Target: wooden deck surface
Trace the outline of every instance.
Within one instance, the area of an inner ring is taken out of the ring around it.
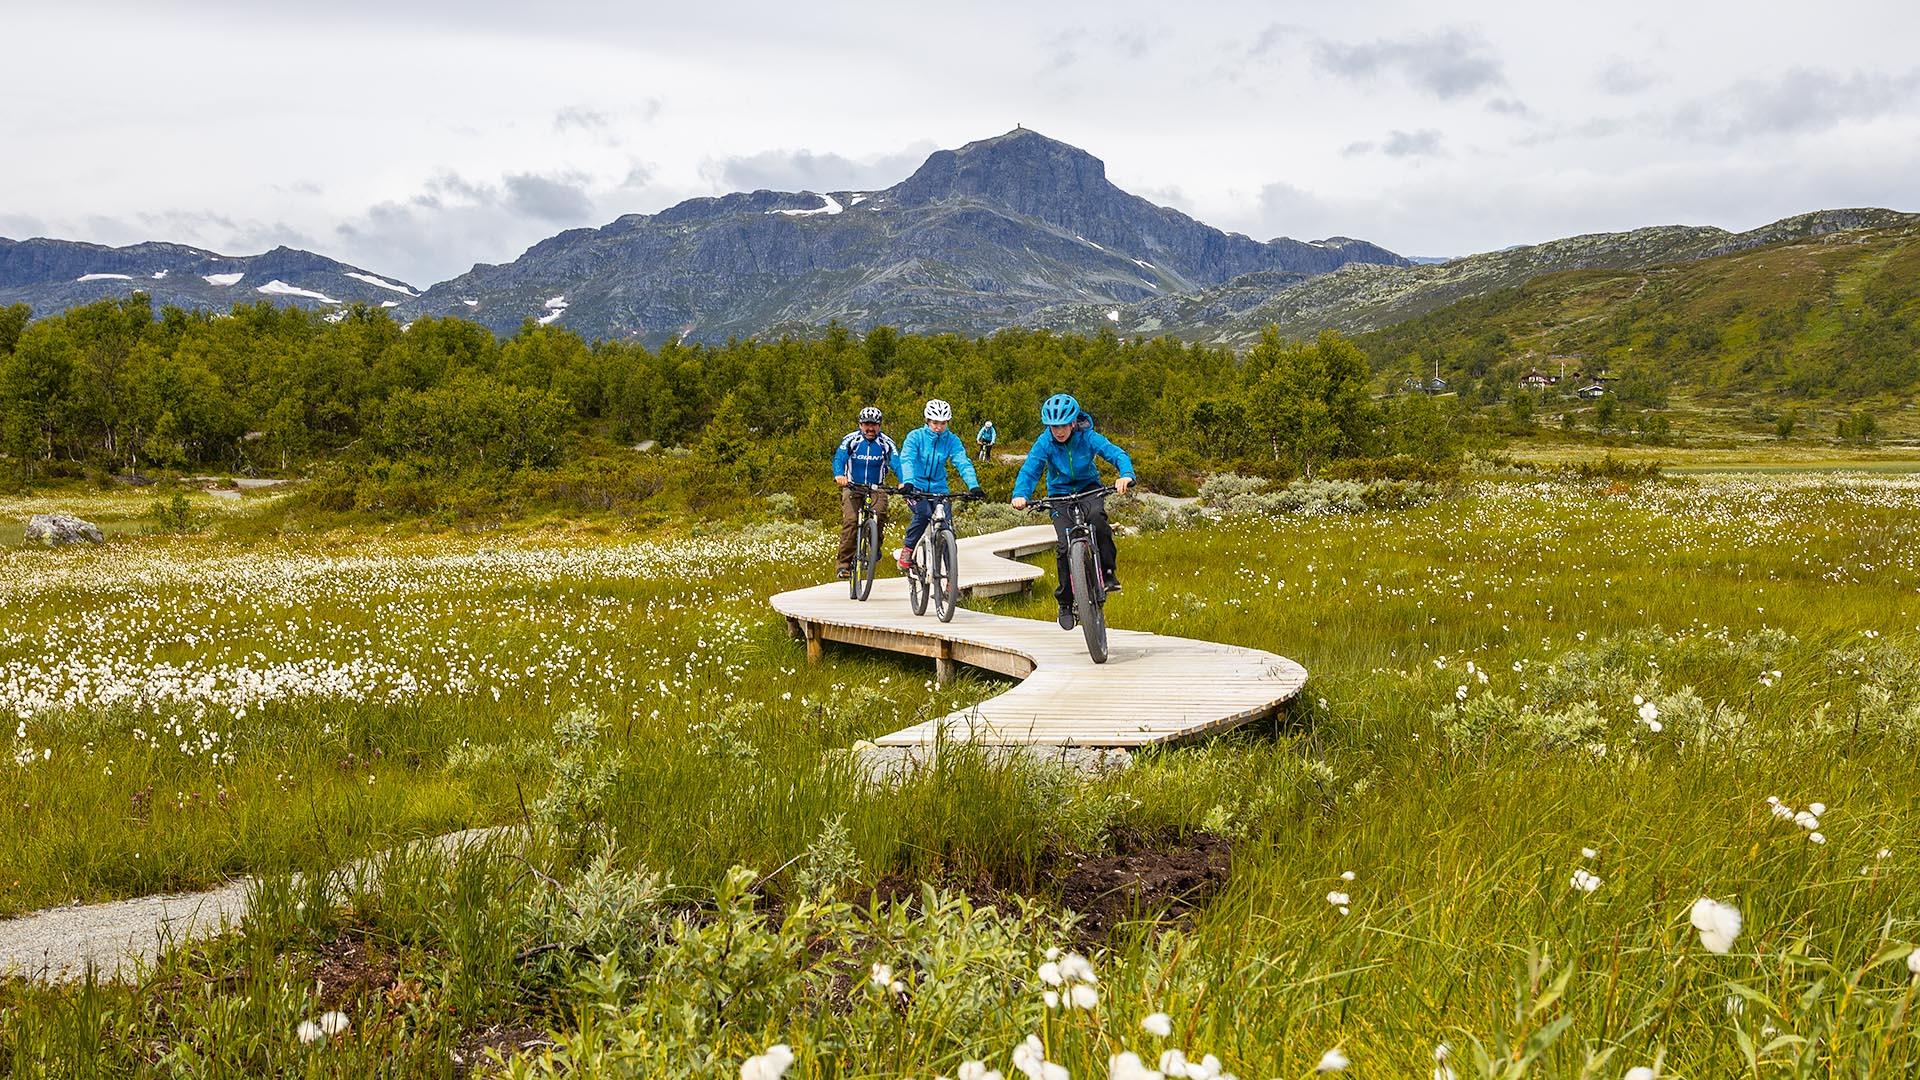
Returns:
[[[1192,739],[1220,732],[1269,714],[1300,691],[1308,674],[1297,662],[1267,652],[1223,644],[1110,628],[1108,662],[1098,666],[1088,658],[1081,630],[1063,631],[1054,623],[960,609],[950,623],[911,614],[904,577],[882,577],[865,603],[852,600],[843,581],[777,594],[770,601],[817,658],[819,641],[835,641],[932,657],[945,675],[951,664],[965,663],[1024,679],[1017,687],[967,710],[876,738],[880,746],[922,747],[943,739],[989,745],[1134,747]],[[1043,567],[1008,559],[1052,550],[1055,534],[1048,524],[960,540],[960,582],[969,592],[984,595],[1021,590],[1043,575]],[[1109,618],[1126,621],[1127,592],[1109,602]]]

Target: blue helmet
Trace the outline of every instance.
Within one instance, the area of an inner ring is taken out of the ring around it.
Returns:
[[[1077,420],[1081,412],[1081,407],[1075,398],[1068,394],[1062,393],[1048,398],[1041,407],[1040,416],[1043,424],[1050,426],[1072,424]]]

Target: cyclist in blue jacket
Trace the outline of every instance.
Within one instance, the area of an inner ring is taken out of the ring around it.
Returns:
[[[946,401],[935,399],[927,401],[924,413],[927,423],[908,434],[898,453],[895,467],[903,493],[917,491],[939,494],[948,493],[947,466],[951,464],[974,497],[983,497],[974,467],[960,438],[948,430],[952,417],[952,408]],[[932,519],[932,504],[914,499],[912,517],[905,536],[905,546],[898,551],[896,558],[899,568],[904,571],[910,568],[913,550]]]
[[[1051,495],[1072,495],[1102,486],[1096,459],[1105,459],[1120,473],[1113,486],[1124,494],[1134,482],[1134,469],[1126,452],[1093,429],[1092,420],[1073,396],[1062,393],[1048,398],[1041,407],[1041,419],[1047,430],[1035,441],[1014,483],[1012,506],[1022,509],[1043,477]],[[1105,573],[1106,592],[1116,592],[1122,588],[1116,575],[1117,553],[1103,501],[1089,499],[1084,507]],[[1073,627],[1068,559],[1067,523],[1057,510],[1052,516],[1056,531],[1057,598],[1060,624],[1069,630]]]
[[[834,480],[842,489],[842,514],[841,537],[837,560],[837,577],[844,580],[850,576],[856,549],[861,493],[850,489],[851,484],[879,485],[888,471],[900,475],[894,459],[897,449],[892,439],[881,431],[883,412],[873,405],[860,409],[857,430],[848,434],[840,443],[833,457]],[[887,511],[887,495],[880,490],[870,494],[872,508],[884,533]]]

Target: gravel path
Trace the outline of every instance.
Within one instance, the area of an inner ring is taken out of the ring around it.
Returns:
[[[205,892],[155,895],[128,900],[55,908],[0,921],[0,974],[60,984],[82,979],[90,966],[103,981],[131,978],[153,963],[164,947],[218,934],[243,922],[248,894],[255,879],[243,878]],[[481,844],[513,830],[485,828],[449,833],[424,842],[446,852]],[[377,872],[382,855],[366,859],[363,864]]]

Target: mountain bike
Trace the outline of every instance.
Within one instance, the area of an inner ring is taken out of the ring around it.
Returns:
[[[1084,509],[1085,501],[1096,498],[1103,499],[1118,492],[1113,486],[1103,486],[1080,493],[1031,500],[1026,504],[1029,511],[1054,511],[1066,515],[1069,571],[1070,609],[1083,632],[1091,659],[1098,665],[1108,660],[1107,630],[1104,615],[1106,569],[1100,565],[1098,550]]]
[[[907,571],[910,604],[915,615],[924,615],[930,599],[940,622],[951,622],[959,598],[957,541],[952,525],[951,504],[956,500],[974,499],[969,493],[933,493],[887,488],[889,492],[911,501],[925,501],[933,504],[933,513],[927,527],[910,557],[910,565]]]
[[[848,485],[849,489],[859,493],[861,498],[856,537],[856,551],[849,578],[850,597],[858,602],[867,600],[871,591],[884,540],[881,519],[873,510],[873,495],[883,489],[874,485],[853,483]]]

